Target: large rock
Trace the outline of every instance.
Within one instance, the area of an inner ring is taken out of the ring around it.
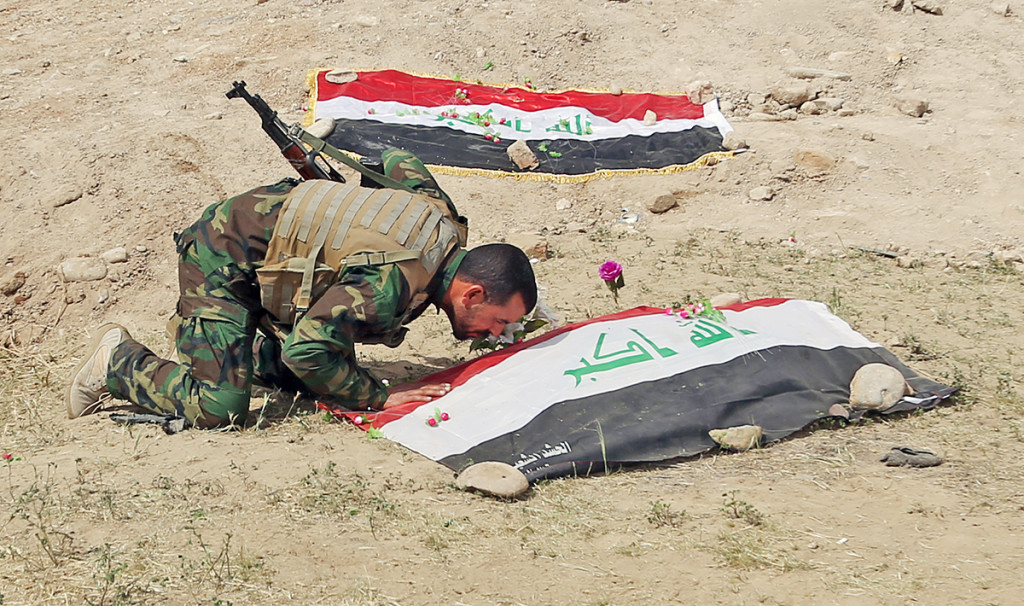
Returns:
[[[456,480],[456,484],[460,489],[470,491],[478,491],[485,494],[502,498],[514,498],[526,492],[529,487],[529,483],[525,475],[514,467],[505,463],[493,461],[487,461],[472,465],[459,474]]]
[[[912,392],[901,372],[896,368],[880,363],[871,363],[863,366],[856,372],[850,386],[850,406],[857,410],[876,410],[883,411],[895,405],[904,396]]]

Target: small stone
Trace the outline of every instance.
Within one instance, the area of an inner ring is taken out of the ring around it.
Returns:
[[[746,117],[752,121],[780,121],[781,119],[779,116],[762,112],[752,112]]]
[[[651,110],[647,110],[644,115],[643,120],[643,124],[646,126],[653,126],[657,121],[657,116],[655,112]]]
[[[508,147],[506,151],[509,158],[517,166],[522,170],[533,170],[539,166],[539,161],[537,157],[530,148],[525,140],[518,140]]]
[[[775,101],[782,105],[797,107],[816,96],[816,92],[811,87],[808,83],[802,82],[797,83],[778,84],[771,89],[770,94]]]
[[[993,2],[990,6],[990,10],[996,14],[1004,17],[1009,16],[1010,12],[1010,8],[1008,2]]]
[[[556,201],[556,211],[564,211],[572,208],[572,202],[567,198],[561,198]]]
[[[71,203],[78,200],[84,195],[84,191],[79,187],[71,185],[64,185],[59,187],[49,196],[52,207],[57,208]]]
[[[910,447],[893,447],[889,452],[880,459],[880,461],[891,467],[909,466],[912,467],[930,467],[939,465],[943,463],[943,458],[930,450],[909,448]]]
[[[100,288],[97,292],[97,304],[101,305],[105,303],[109,300],[109,289],[105,288]]]
[[[174,63],[175,62],[182,63],[186,63],[190,60],[185,56],[178,56],[173,58]]]
[[[748,196],[751,200],[758,201],[769,201],[773,198],[774,194],[773,190],[767,186],[761,186],[753,189],[748,192]]]
[[[702,105],[714,99],[715,95],[713,86],[709,80],[697,80],[690,83],[686,90],[686,95],[691,102],[697,105]]]
[[[807,101],[800,105],[799,110],[800,113],[808,115],[818,115],[826,113],[831,109],[821,100],[816,99],[814,100]]]
[[[847,419],[851,418],[850,417],[850,411],[847,407],[840,404],[833,404],[828,411],[830,416],[839,417]]]
[[[609,93],[615,96],[618,96],[622,94],[623,90],[621,86],[617,84],[613,83],[613,84],[609,86]]]
[[[477,47],[475,53],[476,51],[476,57],[478,58],[482,58],[486,57],[486,50],[482,47]]]
[[[715,308],[726,307],[739,304],[743,302],[743,297],[738,293],[727,292],[723,293],[719,293],[709,299],[711,306]]]
[[[728,151],[734,151],[740,149],[747,149],[747,144],[745,140],[733,130],[726,133],[723,138],[722,147]]]
[[[910,255],[902,255],[897,258],[897,266],[903,268],[917,268],[923,266],[923,261],[918,257]]]
[[[326,139],[333,131],[335,127],[335,120],[332,118],[322,118],[317,120],[307,128],[305,130],[314,136],[320,139]]]
[[[135,247],[136,252],[144,253],[148,251],[148,248],[144,245],[140,244]]]
[[[850,406],[856,410],[885,410],[890,408],[901,400],[903,396],[912,392],[901,372],[892,366],[880,363],[871,363],[863,366],[856,372],[850,386]]]
[[[1023,262],[1020,251],[1001,250],[997,250],[992,252],[992,258],[997,264],[1006,265],[1013,263],[1019,263]]]
[[[811,150],[798,151],[794,156],[794,161],[797,168],[801,170],[809,177],[814,177],[824,175],[833,169],[835,165],[835,161],[832,157],[825,153]]]
[[[897,65],[901,63],[905,58],[903,54],[899,50],[891,48],[886,48],[886,58],[887,62],[893,65]]]
[[[460,473],[456,480],[456,484],[461,490],[471,491],[475,490],[488,495],[503,498],[515,498],[526,492],[529,488],[529,483],[525,475],[514,467],[505,463],[493,461],[485,461],[470,466]]]
[[[654,214],[661,214],[677,206],[678,206],[678,200],[672,194],[665,194],[658,196],[647,205],[647,209]]]
[[[803,67],[791,67],[786,70],[788,76],[800,79],[804,79],[825,78],[846,81],[851,79],[851,75],[847,73],[815,68]]]
[[[17,271],[11,278],[0,284],[0,292],[5,296],[10,296],[14,294],[26,283],[27,275],[22,271]]]
[[[328,82],[336,84],[345,84],[356,80],[358,76],[355,71],[346,69],[339,69],[327,72],[324,77]]]
[[[920,117],[925,113],[930,111],[929,102],[916,96],[904,95],[894,100],[894,107],[902,113],[912,117]]]
[[[913,7],[919,10],[933,15],[940,16],[944,13],[942,3],[936,0],[912,0]]]
[[[763,93],[751,93],[746,96],[746,100],[751,106],[756,107],[761,106],[765,104],[771,99],[770,95]]]
[[[212,121],[216,120],[220,120],[223,118],[223,114],[220,112],[216,112],[208,114],[202,117],[205,120]]]
[[[58,267],[58,272],[61,278],[65,282],[91,281],[103,279],[107,273],[107,266],[101,259],[93,257],[74,257],[61,262]]]
[[[835,97],[821,97],[815,101],[822,103],[828,110],[833,111],[838,111],[843,107],[845,100],[841,98]]]
[[[380,20],[376,16],[370,15],[360,15],[355,17],[353,21],[355,24],[361,27],[367,27],[367,28],[376,26]]]
[[[523,250],[529,258],[544,260],[548,259],[548,241],[542,236],[535,233],[509,233],[506,237],[506,242],[515,246]]]
[[[725,429],[714,429],[709,431],[708,434],[717,444],[729,449],[741,451],[745,451],[758,446],[763,436],[763,427],[754,425],[744,425],[732,427]]]
[[[127,249],[123,247],[116,247],[101,254],[100,258],[107,263],[113,264],[126,262],[128,259]]]

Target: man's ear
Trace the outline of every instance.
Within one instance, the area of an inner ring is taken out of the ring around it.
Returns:
[[[467,283],[462,295],[463,302],[466,307],[473,306],[486,302],[486,292],[482,285],[471,283]]]

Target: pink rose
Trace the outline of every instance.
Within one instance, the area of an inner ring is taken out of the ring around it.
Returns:
[[[622,273],[622,266],[617,262],[609,260],[601,265],[599,269],[599,275],[603,281],[610,282],[616,280]]]

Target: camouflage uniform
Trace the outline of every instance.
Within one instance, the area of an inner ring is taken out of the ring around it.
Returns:
[[[198,221],[175,237],[179,258],[179,289],[176,339],[180,363],[164,360],[133,339],[125,340],[113,351],[106,383],[113,397],[129,400],[150,411],[178,415],[199,426],[212,426],[225,419],[240,424],[248,412],[251,387],[256,374],[266,384],[306,392],[348,408],[381,407],[389,395],[380,379],[357,365],[354,342],[380,342],[379,336],[398,333],[402,324],[419,316],[430,303],[437,304],[447,289],[464,253],[457,250],[444,262],[429,285],[430,300],[416,309],[408,309],[413,294],[401,271],[393,265],[353,267],[342,271],[337,283],[311,305],[282,344],[270,338],[262,339],[254,357],[254,344],[262,311],[256,269],[262,267],[280,208],[298,181],[289,178],[276,184],[257,188],[208,207]],[[407,151],[389,150],[382,154],[384,173],[426,195],[441,199],[454,209],[452,203],[419,160]]]

